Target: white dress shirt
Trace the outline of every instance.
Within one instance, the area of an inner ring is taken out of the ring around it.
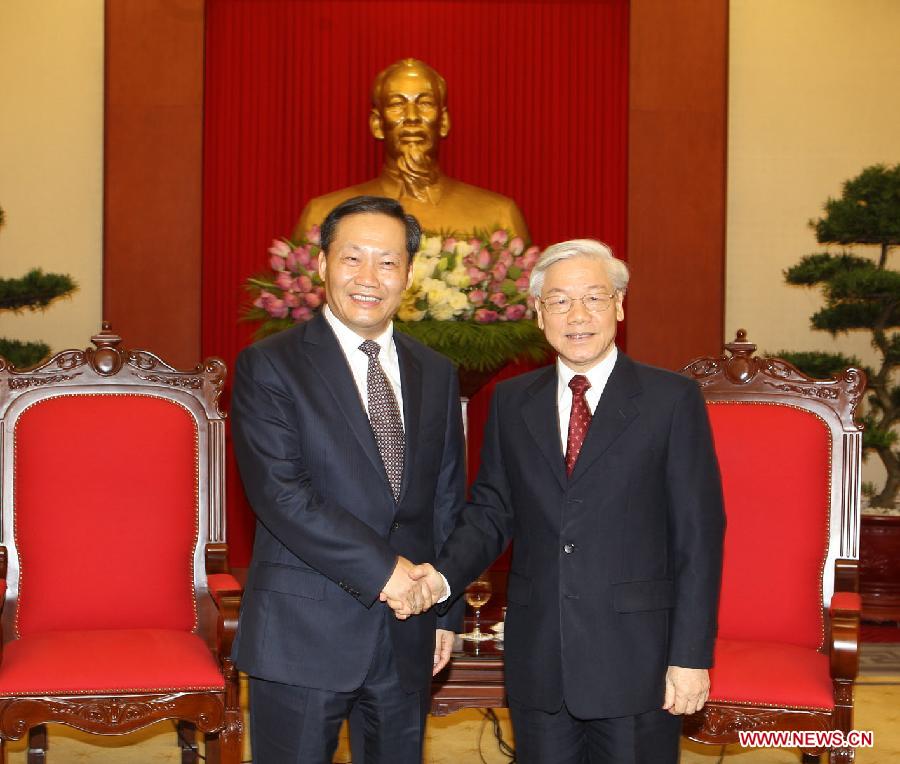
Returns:
[[[338,319],[327,304],[323,309],[323,315],[335,334],[339,344],[346,358],[359,394],[362,405],[368,417],[368,396],[367,375],[369,358],[359,347],[366,340],[344,324]],[[393,325],[389,324],[385,332],[374,340],[381,348],[378,359],[396,398],[402,423],[405,427],[399,359],[393,337]]]
[[[580,373],[587,377],[591,387],[585,392],[585,398],[590,411],[594,412],[614,367],[617,357],[617,349],[615,344],[608,355],[596,365],[586,372],[576,372],[566,365],[561,359],[557,359],[558,390],[557,397],[561,451],[564,457],[567,448],[568,430],[572,404],[572,392],[568,384],[574,376]]]
[[[359,347],[366,340],[344,324],[336,316],[327,304],[322,311],[324,317],[334,332],[347,361],[359,394],[362,405],[368,417],[368,391],[367,378],[369,358]],[[389,324],[385,332],[374,340],[380,347],[378,359],[395,395],[404,429],[405,425],[402,400],[402,388],[398,353],[393,338],[393,325]],[[450,598],[450,587],[445,576],[441,575],[444,581],[446,594],[436,602],[441,603]]]

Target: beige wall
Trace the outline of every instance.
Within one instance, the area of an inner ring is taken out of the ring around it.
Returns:
[[[0,231],[0,278],[22,277],[32,267],[70,274],[80,286],[72,297],[55,302],[44,313],[0,314],[0,336],[24,340],[44,340],[54,350],[84,346],[99,327],[101,315],[103,123],[103,77],[104,19],[103,0],[4,0],[0,5],[0,204],[6,212],[6,223]]]
[[[886,0],[730,0],[729,178],[728,191],[725,337],[732,339],[737,328],[745,328],[762,350],[840,350],[872,363],[876,360],[865,333],[832,336],[809,329],[809,316],[823,304],[818,291],[785,285],[781,272],[806,254],[822,250],[806,221],[821,214],[826,197],[840,195],[842,182],[872,163],[900,164],[900,1]],[[869,458],[864,479],[881,481],[880,465],[876,458]],[[897,253],[891,266],[900,268]]]

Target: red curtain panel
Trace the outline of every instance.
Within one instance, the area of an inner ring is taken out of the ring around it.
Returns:
[[[410,56],[425,60],[447,79],[452,131],[440,150],[445,173],[514,198],[525,215],[534,243],[542,247],[575,236],[601,238],[625,258],[628,102],[628,3],[624,0],[577,2],[474,0],[364,1],[208,0],[206,15],[203,224],[202,354],[219,355],[231,366],[238,351],[252,340],[253,326],[237,321],[246,298],[241,285],[249,275],[265,269],[270,239],[290,234],[308,198],[373,177],[381,166],[381,147],[368,134],[369,93],[374,74],[395,60]],[[232,460],[227,483],[229,536],[233,565],[248,564],[254,524]],[[471,453],[479,446],[483,416],[474,411],[470,419]]]

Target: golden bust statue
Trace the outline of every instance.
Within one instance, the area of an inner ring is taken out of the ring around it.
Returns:
[[[369,181],[312,199],[302,213],[294,233],[296,241],[313,225],[321,223],[329,211],[344,200],[360,195],[377,195],[399,199],[407,212],[415,215],[426,231],[462,234],[501,228],[528,240],[528,233],[524,219],[513,200],[487,190],[450,178],[441,172],[438,162],[440,142],[448,135],[450,127],[445,79],[427,64],[408,57],[393,64],[378,74],[373,84],[372,97],[373,106],[369,119],[370,132],[378,140],[385,142],[385,163],[379,176]]]

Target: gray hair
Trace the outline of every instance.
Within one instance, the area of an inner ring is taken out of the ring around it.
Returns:
[[[545,249],[533,268],[530,278],[529,292],[534,299],[539,299],[543,288],[546,271],[557,262],[577,257],[582,257],[603,262],[610,280],[615,291],[622,294],[626,292],[629,280],[629,272],[625,262],[615,257],[610,247],[602,242],[590,239],[575,239],[555,244]]]

